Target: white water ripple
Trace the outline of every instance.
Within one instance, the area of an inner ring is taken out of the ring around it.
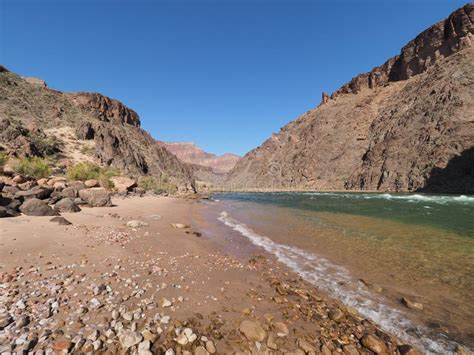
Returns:
[[[340,299],[345,305],[355,308],[363,316],[371,320],[385,330],[397,336],[402,340],[431,354],[453,354],[457,344],[446,339],[431,339],[427,329],[408,320],[400,311],[385,305],[363,285],[352,278],[349,272],[344,268],[333,264],[323,257],[303,250],[299,248],[273,242],[270,238],[258,234],[245,225],[229,216],[227,212],[223,211],[218,218],[223,223],[247,238],[255,245],[261,247],[267,252],[276,256],[279,261],[289,267],[307,281],[327,292],[334,297]]]

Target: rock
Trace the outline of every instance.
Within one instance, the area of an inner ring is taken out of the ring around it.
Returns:
[[[274,335],[276,334],[272,332],[270,333],[269,333],[266,344],[268,348],[274,350],[278,350],[278,346],[277,341],[276,343],[277,337]]]
[[[69,198],[73,199],[77,197],[78,197],[78,190],[73,187],[65,187],[61,192],[61,196],[65,198]]]
[[[121,345],[124,349],[127,349],[133,346],[138,344],[142,341],[143,337],[140,333],[132,331],[124,331],[119,337],[119,341]]]
[[[91,180],[86,180],[84,183],[84,184],[86,188],[90,188],[99,187],[99,183],[98,181],[94,179],[89,179]]]
[[[213,354],[217,352],[217,350],[214,343],[212,342],[214,341],[208,340],[207,340],[205,344],[206,346],[206,350],[211,354]]]
[[[190,226],[188,225],[183,224],[179,223],[175,223],[171,224],[172,227],[178,229],[183,229],[190,228]]]
[[[415,302],[405,297],[404,296],[401,300],[402,304],[403,304],[408,308],[412,309],[423,310],[423,304],[418,302]]]
[[[6,327],[13,322],[13,317],[8,313],[2,313],[4,314],[0,314],[0,330],[2,330]]]
[[[335,308],[330,311],[328,315],[330,319],[338,323],[345,319],[345,314],[339,308]]]
[[[127,192],[132,190],[133,188],[137,186],[137,182],[133,179],[126,177],[118,176],[114,176],[116,177],[111,177],[110,179],[114,185],[115,189],[120,193],[127,193]]]
[[[20,191],[17,187],[9,185],[7,185],[3,187],[2,192],[5,197],[14,197],[16,193]]]
[[[362,345],[366,348],[372,351],[377,354],[388,354],[388,349],[385,343],[379,338],[375,335],[370,334],[362,337],[361,342]]]
[[[248,320],[243,320],[240,324],[239,328],[240,332],[244,334],[246,338],[250,341],[257,342],[262,342],[265,338],[266,333],[265,332],[261,325],[256,321]]]
[[[274,328],[274,329],[277,334],[278,337],[284,337],[288,336],[289,332],[288,327],[282,322],[277,322],[273,324]]]
[[[73,344],[71,340],[67,339],[62,339],[54,342],[52,348],[53,346],[53,350],[60,352],[64,352],[63,351],[67,352],[72,348]]]
[[[474,353],[474,352],[463,346],[459,344],[457,344],[456,349],[456,355],[473,355]]]
[[[137,228],[144,227],[148,226],[148,223],[142,221],[136,220],[131,220],[126,223],[127,226],[131,228]]]
[[[15,198],[26,199],[34,198],[41,199],[45,199],[49,197],[54,190],[50,188],[46,187],[38,186],[37,186],[25,191],[19,191],[15,194]]]
[[[72,225],[72,223],[68,220],[61,216],[57,216],[50,219],[50,222],[58,223],[60,225]]]
[[[297,344],[299,348],[303,350],[305,353],[312,354],[316,354],[316,349],[307,341],[301,338],[298,338],[297,340]]]
[[[73,188],[77,191],[81,190],[86,188],[86,186],[84,182],[80,181],[72,181],[68,183],[68,187]]]
[[[71,213],[80,212],[81,210],[79,206],[70,198],[64,198],[60,200],[55,204],[54,209],[59,212],[67,212]]]
[[[43,201],[36,198],[30,198],[25,201],[20,207],[20,211],[26,215],[35,216],[53,216],[58,215],[58,212],[54,210],[48,205]]]
[[[0,218],[13,217],[17,216],[19,214],[15,212],[15,211],[11,209],[6,207],[0,206]]]
[[[165,298],[163,298],[162,303],[162,307],[168,307],[172,306],[172,302]]]
[[[194,355],[209,355],[209,352],[202,346],[197,346],[195,350]]]
[[[396,347],[401,355],[422,355],[422,353],[410,345],[406,344]]]
[[[30,317],[28,315],[24,315],[19,317],[16,319],[16,326],[19,328],[21,328],[29,324],[30,322]]]
[[[109,192],[103,188],[91,188],[89,189],[80,190],[79,193],[80,198],[87,202],[91,207],[108,207],[112,206],[112,204]]]

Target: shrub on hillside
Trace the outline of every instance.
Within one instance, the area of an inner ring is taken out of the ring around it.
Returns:
[[[87,162],[83,163],[79,163],[75,165],[71,166],[67,169],[66,174],[67,178],[71,180],[84,181],[92,179],[98,180],[101,186],[110,189],[114,187],[113,183],[110,180],[111,177],[120,175],[119,171],[110,167],[106,168],[102,168],[95,164]]]
[[[49,163],[46,159],[38,157],[30,157],[26,158],[18,159],[14,170],[18,173],[24,175],[33,177],[38,179],[43,178],[49,177],[51,173]]]
[[[141,176],[138,181],[138,187],[142,188],[147,191],[152,191],[158,194],[168,193],[169,194],[174,194],[177,190],[177,186],[169,181],[168,177],[163,176],[159,179],[152,176]]]

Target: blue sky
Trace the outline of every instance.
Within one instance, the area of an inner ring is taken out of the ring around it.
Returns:
[[[259,145],[274,132],[296,117],[319,104],[322,91],[333,91],[359,73],[367,71],[399,52],[400,48],[422,30],[445,17],[466,2],[451,0],[356,1],[254,0],[176,0],[172,1],[78,0],[0,0],[0,63],[21,75],[42,77],[50,87],[64,91],[94,91],[121,100],[140,114],[142,126],[158,139],[172,141],[193,141],[208,151],[220,154],[227,152],[242,154]]]

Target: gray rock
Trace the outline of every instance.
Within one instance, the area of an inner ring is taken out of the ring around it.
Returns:
[[[63,198],[55,204],[54,209],[59,212],[69,212],[73,213],[81,211],[80,207],[70,198]]]
[[[19,191],[15,194],[15,198],[19,198],[30,199],[30,198],[45,199],[49,197],[52,193],[54,191],[52,188],[41,186],[37,186],[25,191]]]
[[[63,217],[59,216],[57,216],[50,219],[50,222],[54,222],[59,224],[60,225],[71,225],[72,223],[68,220]]]
[[[20,211],[26,215],[35,216],[53,216],[58,215],[58,212],[52,209],[51,207],[41,200],[36,198],[30,198],[25,201],[20,207]]]
[[[109,192],[103,188],[89,188],[91,189],[86,189],[79,191],[80,198],[87,202],[91,207],[108,207],[112,206],[112,204]]]
[[[127,349],[135,345],[140,343],[142,341],[143,337],[140,333],[131,331],[124,331],[119,337],[119,341],[122,347],[126,349]]]
[[[65,187],[61,192],[62,197],[69,198],[76,198],[78,195],[78,190],[73,187]]]

